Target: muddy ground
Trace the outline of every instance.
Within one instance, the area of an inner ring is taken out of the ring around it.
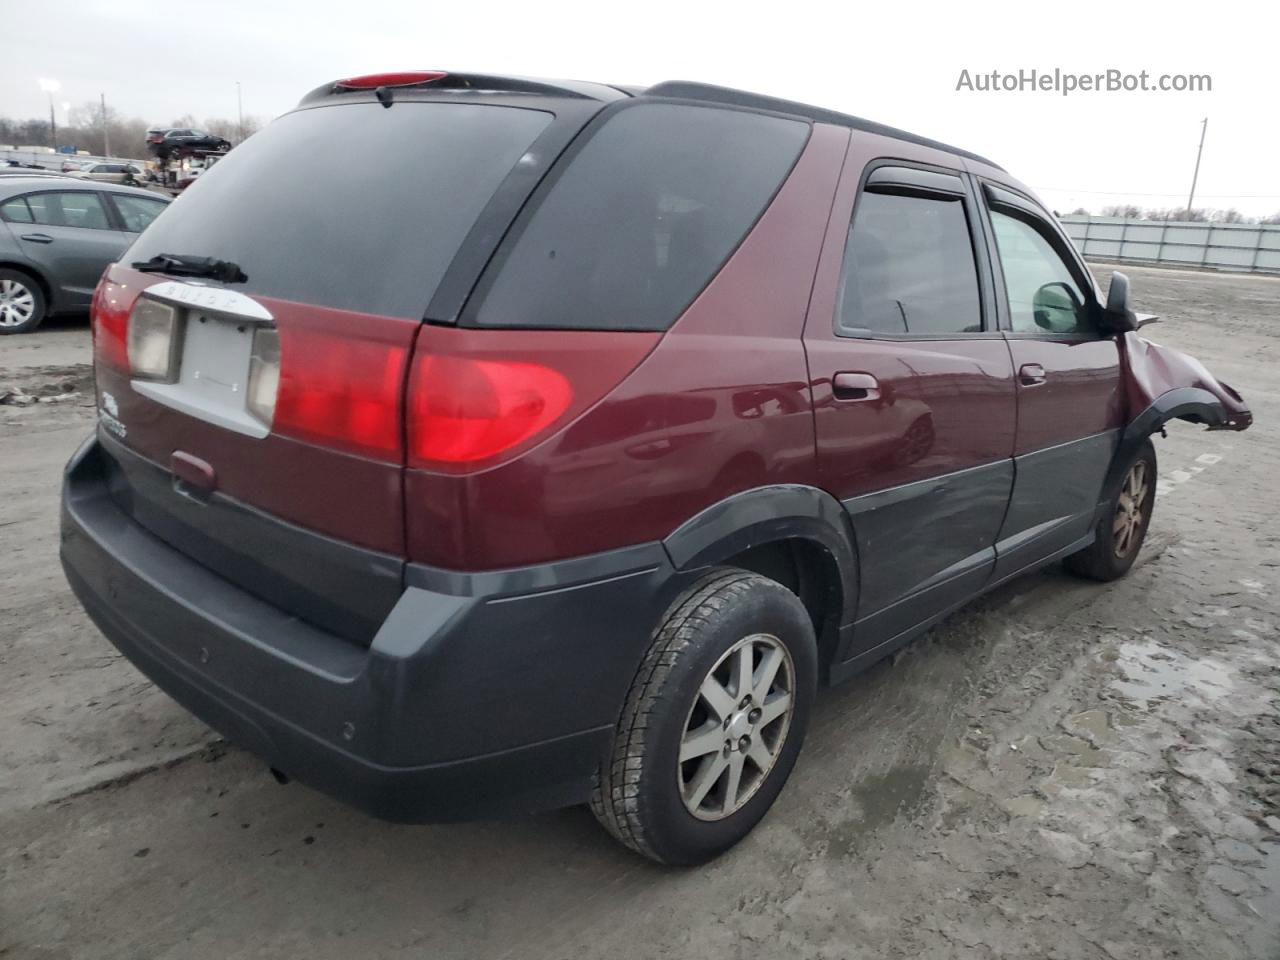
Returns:
[[[1249,433],[1207,433],[1180,423],[1159,443],[1161,494],[1142,561],[1126,581],[1103,587],[1074,580],[1055,567],[1009,585],[951,618],[892,660],[822,697],[801,763],[774,811],[746,843],[711,865],[683,872],[656,868],[613,845],[581,808],[524,820],[436,827],[396,827],[371,820],[300,786],[278,787],[258,761],[221,741],[151,686],[102,639],[71,599],[55,559],[58,470],[92,423],[91,397],[83,392],[89,341],[82,321],[60,322],[28,338],[0,340],[0,384],[62,399],[0,410],[0,958],[335,958],[791,957],[1280,958],[1280,387],[1280,280],[1129,268],[1140,308],[1169,318],[1150,335],[1196,354],[1251,401],[1258,421]]]

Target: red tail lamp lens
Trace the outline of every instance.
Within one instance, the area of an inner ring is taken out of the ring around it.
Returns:
[[[424,356],[415,362],[409,397],[409,462],[418,466],[461,465],[483,461],[515,447],[547,428],[565,412],[573,398],[569,381],[558,371],[538,364],[441,356]]]
[[[398,87],[413,86],[433,82],[449,75],[445,71],[401,71],[362,76],[340,80],[334,86],[343,89],[374,89],[380,87]]]
[[[326,446],[382,459],[399,461],[401,449],[399,400],[407,348],[392,344],[358,340],[321,331],[280,326],[280,363],[278,391],[272,424],[273,432]]]
[[[118,285],[105,278],[99,284],[94,295],[91,308],[91,326],[95,362],[126,372],[130,369],[127,345],[129,321],[129,308],[132,303],[132,297],[126,298]]]

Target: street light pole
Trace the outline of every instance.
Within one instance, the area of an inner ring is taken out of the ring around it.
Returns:
[[[112,156],[110,145],[109,132],[105,100],[105,93],[100,93],[101,103],[101,119],[103,131],[104,143],[104,154],[108,157]]]
[[[243,142],[244,138],[243,111],[242,106],[241,84],[240,81],[236,81],[237,93],[238,117],[238,143]]]
[[[56,120],[54,99],[53,95],[60,89],[60,83],[56,80],[44,78],[40,78],[38,82],[41,89],[49,95],[50,109],[51,143],[52,150],[56,153],[57,149]]]
[[[1207,128],[1207,118],[1202,120],[1202,131],[1193,176],[1187,207],[1187,216],[1190,217],[1193,206],[1194,195],[1198,178],[1198,174]]]

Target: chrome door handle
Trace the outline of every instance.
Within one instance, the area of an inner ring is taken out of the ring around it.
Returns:
[[[22,235],[21,234],[21,239],[32,242],[44,244],[48,244],[53,242],[53,238],[47,235],[39,233]]]
[[[863,372],[840,372],[835,374],[832,380],[832,388],[834,397],[838,400],[849,401],[863,401],[880,399],[880,386],[877,380],[873,375]]]
[[[1020,383],[1025,386],[1031,386],[1043,384],[1046,380],[1046,374],[1042,365],[1037,363],[1029,363],[1023,365],[1019,368],[1018,377]]]

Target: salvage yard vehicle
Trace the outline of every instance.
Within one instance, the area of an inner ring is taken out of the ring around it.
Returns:
[[[817,688],[856,675],[983,591],[1056,560],[1099,582],[1123,576],[1136,560],[1153,511],[1157,463],[1150,437],[1172,418],[1241,431],[1252,419],[1240,396],[1190,358],[1139,337],[1126,278],[1116,273],[1105,300],[1059,225],[1020,182],[976,155],[882,125],[806,105],[696,83],[668,82],[644,90],[424,70],[327,83],[212,169],[103,277],[93,309],[100,424],[66,468],[61,555],[72,589],[112,643],[176,700],[277,770],[390,820],[440,822],[588,803],[605,827],[631,849],[663,863],[701,863],[743,839],[776,800],[800,753]],[[378,168],[353,178],[345,145],[355,141]],[[292,163],[299,140],[313,145],[305,178]]]
[[[118,259],[147,225],[154,220],[170,201],[143,190],[105,184],[87,184],[75,178],[52,174],[0,177],[0,335],[32,332],[49,314],[87,309],[106,266]]]
[[[103,162],[85,164],[78,170],[73,172],[73,176],[98,182],[118,183],[132,185],[140,185],[146,178],[146,171],[143,164],[129,161],[105,161]]]
[[[147,131],[146,144],[148,149],[153,155],[165,160],[172,155],[183,155],[196,151],[229,151],[232,143],[224,138],[198,130],[187,128],[155,128]]]

